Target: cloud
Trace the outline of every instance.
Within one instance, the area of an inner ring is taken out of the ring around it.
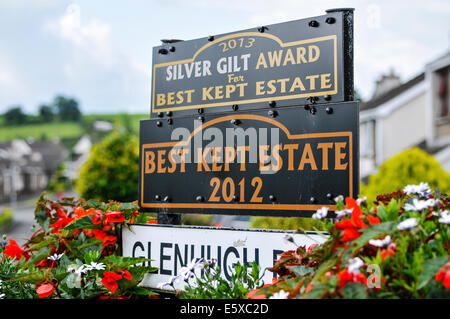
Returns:
[[[67,6],[65,13],[57,19],[47,22],[44,26],[44,30],[48,31],[71,43],[72,45],[88,54],[98,63],[105,66],[112,66],[116,61],[116,60],[113,54],[113,49],[111,43],[111,26],[108,24],[95,18],[83,23],[81,17],[81,9],[80,5],[74,3]]]

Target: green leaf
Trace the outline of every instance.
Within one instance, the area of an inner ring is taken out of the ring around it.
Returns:
[[[422,263],[423,271],[421,275],[419,276],[419,280],[418,289],[420,289],[427,285],[427,284],[436,274],[442,266],[449,262],[449,258],[445,256],[435,258],[426,260]]]
[[[364,229],[362,235],[353,242],[357,245],[357,249],[365,245],[369,240],[374,238],[391,232],[395,224],[395,222],[385,222],[380,224],[374,225]]]
[[[76,220],[68,225],[63,229],[67,230],[84,229],[96,228],[98,226],[94,224],[93,225],[91,216],[86,216],[82,218],[77,220]]]
[[[304,276],[315,272],[315,269],[310,267],[298,265],[293,265],[295,266],[287,266],[287,268],[291,270],[295,275],[300,276]]]
[[[24,269],[25,269],[46,258],[50,256],[50,252],[48,248],[47,247],[41,249],[38,254],[33,257],[26,263],[19,268]]]
[[[329,288],[327,284],[320,283],[320,284],[313,285],[312,289],[309,292],[302,296],[302,298],[307,299],[317,299],[321,297],[325,291],[326,290]]]
[[[124,269],[134,265],[140,264],[145,262],[149,262],[153,260],[150,260],[152,259],[127,257],[115,256],[112,255],[104,258],[103,262],[115,267]]]
[[[388,218],[386,212],[383,207],[384,206],[379,206],[377,210],[377,215],[380,219],[383,223],[384,222],[388,221]]]
[[[348,283],[343,287],[341,291],[343,295],[346,299],[366,299],[367,297],[367,287],[360,283]]]
[[[38,250],[42,248],[47,247],[51,244],[53,243],[56,244],[58,240],[58,239],[54,237],[51,237],[34,245],[30,247],[30,250]]]
[[[88,200],[86,204],[93,207],[93,208],[97,208],[99,206],[99,202],[91,199],[92,200]]]
[[[142,287],[135,286],[131,291],[132,292],[138,295],[159,295],[158,293],[151,291]]]

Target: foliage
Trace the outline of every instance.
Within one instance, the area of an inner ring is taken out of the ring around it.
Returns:
[[[144,258],[121,257],[118,241],[121,228],[135,222],[145,222],[147,217],[137,211],[138,207],[135,203],[122,203],[111,201],[106,203],[65,198],[57,202],[46,199],[44,193],[38,200],[35,212],[35,219],[40,227],[21,248],[13,239],[0,243],[0,294],[7,298],[135,298],[141,296],[147,297],[155,293],[137,286],[144,275],[156,271],[153,267],[141,266],[148,260]]]
[[[380,166],[377,174],[370,176],[368,186],[361,185],[361,194],[367,197],[370,204],[374,201],[376,196],[380,194],[390,193],[401,188],[405,185],[412,184],[417,184],[425,179],[432,188],[437,188],[444,193],[450,193],[450,174],[446,172],[432,156],[423,151],[418,148],[412,148],[394,156]]]
[[[119,201],[132,201],[138,199],[138,182],[139,160],[138,138],[136,136],[124,133],[115,130],[100,143],[92,147],[89,158],[83,165],[80,170],[79,178],[76,182],[76,188],[81,197],[102,200],[112,199]]]
[[[71,183],[70,179],[65,175],[64,174],[66,168],[65,164],[59,164],[54,175],[52,177],[47,186],[47,190],[54,192],[62,192],[66,191],[70,189]]]
[[[48,123],[53,121],[55,117],[54,111],[52,107],[53,106],[46,105],[44,104],[39,106],[39,117],[42,123]]]
[[[6,208],[1,212],[0,213],[0,228],[6,228],[12,224],[13,220],[13,213],[11,209],[10,208]]]
[[[184,280],[186,284],[185,288],[180,294],[180,298],[185,299],[244,299],[249,290],[258,289],[262,287],[263,283],[260,277],[260,269],[257,263],[254,262],[248,265],[243,265],[239,263],[234,264],[232,269],[230,266],[231,280],[226,280],[221,274],[221,270],[216,260],[205,261],[201,259],[192,261],[190,264],[182,268],[181,273],[178,277],[174,277],[171,282],[163,285],[172,285],[178,280]]]
[[[271,217],[251,217],[251,227],[254,228],[273,229],[296,230],[310,230],[323,231],[325,224],[323,221],[310,218],[293,218]]]
[[[25,123],[26,121],[26,116],[23,112],[21,106],[14,106],[16,107],[11,107],[9,110],[4,113],[4,122],[3,122],[5,126],[16,125],[20,125]]]
[[[439,193],[432,193],[425,182],[418,185],[408,185],[402,190],[386,195],[377,196],[376,207],[370,209],[364,199],[355,200],[347,197],[344,204],[340,199],[337,204],[339,218],[333,223],[328,223],[326,227],[331,236],[325,243],[308,250],[301,246],[295,250],[283,252],[271,270],[280,276],[279,281],[260,290],[255,296],[264,297],[282,293],[289,298],[450,298],[450,260],[449,256],[450,222],[450,197]]]
[[[213,224],[212,220],[213,216],[212,215],[198,214],[183,214],[182,220],[182,224],[185,225],[209,226],[212,226]]]
[[[26,124],[22,125],[8,126],[0,127],[0,135],[3,141],[9,141],[15,139],[25,139],[30,137],[41,140],[43,135],[45,135],[46,139],[61,138],[59,139],[74,138],[78,139],[83,133],[82,127],[78,124],[73,122],[62,123],[54,122],[51,123],[39,124]]]
[[[79,106],[77,100],[70,98],[62,96],[56,96],[53,102],[53,106],[57,111],[60,121],[81,121],[81,111],[79,110]]]

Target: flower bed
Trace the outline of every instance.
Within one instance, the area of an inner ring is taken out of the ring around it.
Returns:
[[[231,282],[221,279],[220,272],[214,262],[195,261],[184,267],[184,272],[163,285],[172,285],[173,281],[195,279],[184,291],[176,295],[183,298],[450,298],[450,260],[449,256],[450,220],[450,197],[430,190],[427,184],[409,185],[400,191],[378,196],[373,206],[367,204],[365,199],[336,198],[337,205],[336,220],[325,225],[331,237],[320,246],[301,247],[282,253],[271,271],[277,273],[278,277],[273,283],[262,286],[257,265],[247,266],[238,265],[234,267]],[[154,272],[157,268],[142,266],[148,259],[122,257],[119,246],[121,229],[131,223],[157,223],[145,214],[140,214],[136,203],[101,202],[69,199],[53,202],[41,196],[37,204],[35,215],[39,228],[21,248],[13,239],[0,241],[0,298],[152,298],[157,294],[138,285],[146,273]],[[327,208],[320,208],[312,217],[318,219],[328,218]],[[193,270],[200,266],[203,272],[198,277]]]
[[[146,273],[155,272],[157,268],[141,266],[148,259],[121,257],[119,243],[121,228],[135,222],[153,222],[144,214],[140,214],[136,203],[119,203],[115,202],[103,203],[92,201],[65,199],[56,202],[46,199],[43,194],[38,201],[35,213],[36,220],[40,227],[21,248],[13,238],[0,243],[0,298],[137,298],[142,296],[146,298],[157,294],[138,286]]]
[[[330,234],[329,240],[323,244],[313,248],[299,247],[295,250],[284,252],[271,270],[280,276],[273,284],[251,292],[249,298],[387,298],[450,298],[450,261],[449,257],[450,219],[450,197],[431,191],[425,182],[418,185],[408,185],[402,190],[389,194],[378,196],[373,208],[369,208],[364,198],[356,200],[351,198],[336,198],[338,211],[336,222],[327,224],[327,229]],[[324,218],[327,214],[322,209],[315,214],[315,218]]]

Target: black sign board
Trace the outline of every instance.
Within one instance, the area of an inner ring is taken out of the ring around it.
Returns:
[[[172,213],[200,213],[310,217],[313,212],[325,205],[331,211],[335,209],[334,197],[340,195],[356,197],[359,191],[359,160],[358,145],[359,115],[357,102],[345,102],[334,104],[318,104],[311,107],[295,106],[276,109],[271,108],[232,113],[216,113],[206,114],[200,118],[188,116],[164,120],[154,119],[141,121],[140,136],[140,206],[145,210]]]
[[[279,107],[317,103],[339,102],[352,100],[353,92],[353,73],[344,72],[353,68],[352,10],[329,10],[326,15],[267,26],[193,40],[165,44],[154,48],[153,53],[151,112],[154,116],[177,116],[228,111],[258,109],[273,106]]]

